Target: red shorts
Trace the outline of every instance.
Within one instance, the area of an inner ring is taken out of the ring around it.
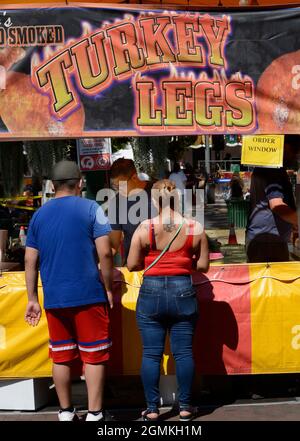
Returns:
[[[112,344],[109,331],[109,323],[108,308],[106,303],[98,303],[100,304],[87,305],[76,307],[53,309],[46,310],[50,338],[49,343],[49,354],[55,363],[60,363],[69,362],[75,359],[79,356],[84,363],[95,364],[104,362],[109,359],[109,348]]]

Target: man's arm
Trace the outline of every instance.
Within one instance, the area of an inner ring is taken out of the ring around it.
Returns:
[[[285,221],[297,227],[297,213],[295,209],[288,205],[284,202],[285,194],[288,199],[293,197],[292,192],[292,188],[289,182],[286,173],[283,174],[282,171],[274,169],[265,169],[262,180],[263,179],[265,183],[265,188],[266,196],[268,200],[270,209],[279,216]]]
[[[111,250],[112,248],[112,254],[114,255],[118,252],[122,238],[122,231],[120,230],[112,230],[109,235]]]
[[[298,225],[297,214],[296,210],[293,209],[288,206],[283,200],[284,199],[277,197],[279,198],[274,198],[269,200],[269,203],[270,209],[284,220],[289,223],[295,226],[297,226]]]
[[[99,258],[102,276],[105,287],[107,294],[109,304],[112,309],[113,305],[112,285],[113,279],[113,262],[112,253],[111,249],[109,235],[98,237],[95,241],[97,252]]]
[[[41,315],[41,308],[39,304],[38,297],[38,269],[37,265],[38,261],[38,250],[30,247],[26,247],[25,258],[25,275],[27,291],[28,299],[28,303],[26,309],[25,316],[25,320],[28,324],[32,326],[36,326],[39,322]]]

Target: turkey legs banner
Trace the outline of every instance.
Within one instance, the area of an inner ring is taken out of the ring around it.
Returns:
[[[298,133],[300,128],[300,8],[238,12],[189,10],[154,10],[119,6],[107,8],[88,5],[20,8],[11,6],[0,13],[0,139],[27,139],[73,137],[125,136],[199,134],[263,134]]]

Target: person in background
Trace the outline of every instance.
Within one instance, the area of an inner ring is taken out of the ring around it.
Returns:
[[[247,201],[250,200],[250,188],[246,188],[246,190],[243,196],[245,201],[246,199]]]
[[[198,181],[197,186],[198,189],[203,190],[204,194],[204,198],[205,206],[207,203],[207,190],[208,174],[205,168],[201,167],[198,172],[196,176]]]
[[[186,185],[186,189],[192,191],[192,205],[195,206],[196,202],[196,192],[195,192],[198,185],[198,180],[195,174],[194,168],[193,167],[190,163],[186,163],[184,172],[187,178]]]
[[[0,204],[0,229],[3,230],[8,230],[8,236],[11,236],[13,231],[13,222],[12,217],[8,208]]]
[[[205,190],[206,185],[208,180],[208,173],[207,173],[205,168],[201,167],[203,168],[200,168],[198,174],[197,172],[198,188],[201,189]]]
[[[112,274],[113,270],[111,249],[108,235],[111,230],[101,208],[96,202],[80,197],[82,183],[80,171],[76,163],[69,161],[61,161],[54,166],[52,178],[56,196],[50,200],[35,213],[30,223],[27,238],[25,260],[25,270],[28,299],[25,318],[29,325],[36,326],[39,322],[41,315],[41,307],[39,303],[37,286],[38,278],[38,261],[39,259],[44,296],[44,302],[50,337],[50,355],[53,361],[53,377],[60,404],[58,419],[62,421],[73,421],[77,419],[71,396],[71,371],[74,360],[80,356],[85,365],[85,375],[88,393],[88,413],[85,421],[98,421],[106,419],[102,408],[105,366],[109,358],[110,340],[108,306],[113,307],[112,291]],[[101,281],[98,266],[99,258],[104,285]]]
[[[138,178],[142,181],[149,181],[151,180],[148,174],[146,173],[145,172],[143,168],[141,167],[140,166],[140,170],[138,174]]]
[[[169,177],[169,180],[173,181],[175,184],[177,189],[181,191],[183,193],[186,187],[187,178],[185,174],[181,169],[179,163],[176,162],[174,165],[173,170]]]
[[[283,167],[278,169],[270,168],[260,168],[256,167],[252,173],[250,191],[250,213],[246,230],[246,249],[248,262],[281,262],[289,260],[288,242],[290,238],[293,228],[297,229],[298,222],[295,202],[291,184],[285,168],[296,165],[297,154],[300,152],[300,135],[285,135],[284,144],[284,156]]]
[[[109,210],[109,218],[112,231],[110,235],[111,246],[114,254],[118,253],[122,239],[124,240],[124,263],[126,262],[129,251],[131,240],[134,233],[140,222],[151,217],[152,204],[151,203],[151,193],[152,183],[139,179],[134,162],[130,159],[120,158],[113,163],[110,172],[112,189],[119,193],[110,201]],[[129,218],[129,213],[142,194],[142,192],[146,192],[147,200],[147,204],[145,208],[138,213],[137,219],[133,219],[133,216]]]
[[[225,166],[226,171],[230,171],[231,165],[231,161],[230,163],[231,157],[231,155],[228,151],[225,156],[224,156]]]
[[[198,183],[198,181],[195,175],[195,172],[193,167],[190,163],[186,163],[185,166],[185,170],[184,172],[187,178],[186,184],[186,188],[188,189],[192,189],[196,187]]]
[[[194,363],[192,349],[192,343],[197,317],[197,305],[196,292],[191,280],[191,275],[194,270],[206,272],[209,265],[207,240],[202,226],[197,222],[183,218],[181,214],[175,210],[179,202],[179,195],[173,182],[169,180],[160,180],[153,185],[153,194],[154,202],[159,211],[158,216],[142,222],[133,235],[127,265],[129,271],[136,271],[144,269],[144,278],[139,294],[136,312],[138,326],[142,337],[143,353],[141,373],[148,408],[142,414],[143,420],[158,420],[160,364],[164,349],[166,334],[170,333],[171,347],[176,363],[176,372],[179,390],[180,421],[189,421],[195,417],[197,410],[191,406],[191,390],[194,372]]]

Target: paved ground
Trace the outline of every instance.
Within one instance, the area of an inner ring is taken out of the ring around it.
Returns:
[[[269,403],[236,404],[220,406],[200,406],[200,416],[194,421],[300,421],[300,402],[295,400],[290,401],[281,401]],[[57,421],[57,410],[48,411],[42,410],[38,412],[0,412],[0,421]],[[108,409],[114,421],[140,421],[140,415],[141,409]],[[178,421],[178,412],[169,407],[161,408],[161,414],[160,421]],[[79,411],[80,417],[84,417],[85,411]]]
[[[228,222],[226,203],[220,203],[218,204],[209,204],[205,207],[204,218],[205,229],[208,236],[211,240],[213,242],[221,244],[220,250],[224,257],[224,258],[217,262],[226,264],[233,263],[243,263],[246,261],[245,246],[244,248],[245,240],[245,228],[235,228],[236,241],[237,245],[228,245],[229,238],[230,226]]]
[[[227,212],[227,208],[225,204],[213,204],[205,206],[204,219],[205,229],[210,238],[216,239],[220,241],[224,245],[228,244],[230,226],[228,222]],[[238,244],[243,245],[245,244],[245,228],[235,228],[236,235]]]
[[[195,421],[300,421],[300,375],[269,375],[261,376],[253,383],[252,376],[216,377],[211,377],[202,382],[201,389],[194,387],[194,403],[198,405],[200,410],[199,416]],[[144,407],[144,398],[141,383],[139,377],[121,377],[113,380],[109,378],[105,395],[107,408],[115,421],[139,421],[141,411]],[[35,412],[17,411],[0,411],[0,421],[57,421],[58,404],[54,389],[51,389],[52,393],[47,406]],[[74,404],[80,416],[84,417],[87,408],[86,397],[86,391],[84,381],[78,381],[73,384]],[[169,406],[161,408],[161,421],[178,421],[178,410]],[[261,395],[251,399],[251,390],[254,386]]]
[[[204,214],[205,226],[206,230],[227,229],[228,231],[229,227],[229,226],[227,214],[227,208],[225,203],[221,203],[217,204],[210,204],[206,205],[204,212]]]

